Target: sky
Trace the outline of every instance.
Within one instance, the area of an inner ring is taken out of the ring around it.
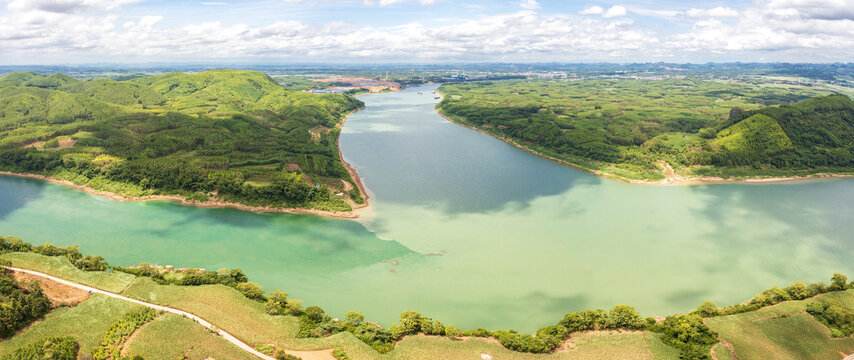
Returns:
[[[549,0],[215,0],[191,1],[164,0],[0,0],[0,65],[102,63],[187,62],[342,63],[576,62],[671,62],[680,63],[733,62],[854,62],[854,0],[759,0],[747,1],[669,0],[597,1]]]

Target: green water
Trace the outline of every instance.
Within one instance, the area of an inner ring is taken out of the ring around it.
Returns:
[[[449,123],[434,113],[432,87],[419,87],[395,93],[362,96],[368,108],[350,117],[339,140],[345,157],[358,169],[371,193],[371,207],[362,211],[358,222],[301,215],[247,213],[228,209],[199,209],[163,202],[121,203],[35,180],[0,177],[0,234],[16,235],[35,243],[47,241],[60,245],[80,244],[82,251],[104,255],[111,263],[130,264],[141,262],[212,268],[239,267],[267,289],[282,289],[310,304],[320,305],[337,317],[354,308],[387,325],[402,311],[413,309],[459,327],[515,328],[526,332],[557,321],[565,312],[625,303],[636,306],[644,315],[655,316],[687,311],[706,299],[722,304],[738,303],[769,286],[828,279],[833,272],[854,273],[850,259],[854,251],[854,179],[754,185],[740,184],[681,187],[625,186],[540,159],[478,132]]]

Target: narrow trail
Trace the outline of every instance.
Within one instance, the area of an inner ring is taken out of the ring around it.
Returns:
[[[41,277],[58,283],[84,290],[92,293],[96,293],[144,306],[160,311],[168,312],[172,314],[189,318],[220,335],[224,339],[235,345],[241,349],[259,358],[267,360],[276,360],[276,359],[257,350],[226,331],[219,328],[200,317],[191,313],[173,308],[154,304],[131,298],[85,285],[66,280],[35,271],[8,266],[4,268],[14,271]],[[335,359],[331,354],[331,350],[305,351],[286,351],[287,353],[305,358],[308,356],[313,359]]]

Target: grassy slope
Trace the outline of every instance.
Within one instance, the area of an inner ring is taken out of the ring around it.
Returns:
[[[232,288],[219,285],[188,287],[155,285],[149,278],[134,278],[122,273],[95,273],[78,270],[62,257],[48,257],[27,253],[10,253],[1,257],[12,260],[14,266],[29,268],[83,283],[119,289],[124,295],[178,308],[197,314],[253,345],[274,343],[285,348],[302,350],[342,348],[355,359],[374,359],[467,358],[484,352],[501,359],[529,359],[533,358],[584,359],[608,358],[619,359],[678,359],[678,351],[662,343],[655,333],[593,333],[575,334],[571,340],[574,345],[567,350],[549,354],[532,355],[510,351],[495,343],[480,339],[457,341],[442,337],[414,336],[404,338],[391,353],[382,356],[347,332],[320,339],[295,339],[298,323],[295,318],[266,315],[262,304],[245,298]],[[706,319],[706,323],[732,344],[739,359],[832,359],[841,352],[854,353],[854,338],[830,339],[828,329],[804,312],[807,300],[785,302],[753,312]],[[207,354],[220,348],[221,344],[206,334],[211,334],[200,327],[194,328],[175,319],[161,318],[162,323],[152,324],[133,345],[147,354],[172,354],[192,348],[190,354]],[[97,319],[107,316],[118,317],[127,310],[117,304],[111,305],[117,309],[94,315],[88,306],[104,307],[95,301],[113,301],[96,296],[77,307],[55,310],[48,318],[20,336],[14,338],[15,344],[23,344],[41,337],[69,331],[81,335],[81,329],[71,330],[81,313]],[[837,300],[845,307],[854,308],[854,290],[820,295],[821,300]],[[174,341],[157,349],[151,343],[174,336],[173,332],[190,333],[196,346],[191,347],[187,341]],[[714,351],[724,359],[729,354],[725,347],[719,345]],[[100,337],[85,330],[88,344],[93,344]],[[0,346],[0,351],[9,351],[10,346]]]
[[[479,339],[456,341],[447,338],[422,336],[408,337],[401,341],[394,350],[382,356],[349,333],[341,333],[330,337],[318,339],[294,339],[299,326],[296,318],[266,315],[261,303],[247,299],[232,288],[220,285],[209,285],[192,287],[166,286],[157,285],[147,278],[135,278],[121,294],[159,304],[167,305],[191,312],[204,318],[252,345],[275,343],[279,346],[299,350],[342,348],[354,359],[404,359],[443,358],[450,359],[465,358],[485,352],[493,355],[497,359],[519,359],[542,358],[567,359],[596,359],[606,355],[629,359],[648,359],[651,352],[658,359],[678,359],[678,352],[658,341],[657,334],[646,333],[646,344],[642,333],[625,333],[609,335],[595,335],[579,334],[576,349],[548,354],[534,355],[514,352],[494,343]],[[13,266],[29,268],[85,284],[110,284],[115,289],[128,283],[127,274],[119,273],[108,274],[84,272],[74,267],[63,257],[49,257],[27,253],[11,253],[0,256],[13,262]],[[185,325],[172,320],[161,320],[167,323],[144,328],[139,341],[135,339],[132,347],[146,354],[170,354],[187,349],[187,342],[177,341],[164,346],[160,349],[155,349],[147,342],[176,336],[170,331],[190,331]],[[200,335],[196,338],[197,330],[192,330],[193,338],[202,342],[190,354],[200,354],[218,349],[216,342]]]
[[[156,319],[137,331],[127,345],[128,352],[135,355],[139,355],[146,359],[183,359],[200,360],[209,358],[236,359],[252,360],[257,358],[240,349],[189,319],[170,314],[166,314]]]
[[[103,336],[112,323],[120,319],[127,312],[140,307],[134,304],[102,295],[94,294],[87,300],[73,307],[64,307],[53,310],[42,320],[32,325],[19,334],[10,339],[0,342],[0,356],[8,354],[16,349],[46,337],[59,336],[74,336],[81,345],[81,354],[90,352],[92,348],[99,344]]]
[[[721,338],[732,343],[736,356],[741,360],[759,359],[838,359],[841,351],[847,354],[854,353],[854,341],[852,337],[836,339],[830,337],[828,329],[805,312],[806,304],[809,300],[785,302],[753,312],[706,319],[707,325],[718,332]],[[854,289],[843,292],[820,295],[822,299],[838,299],[847,307],[854,307]]]

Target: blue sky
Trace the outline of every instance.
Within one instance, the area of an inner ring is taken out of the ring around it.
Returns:
[[[239,1],[221,0],[189,1],[143,0],[0,0],[0,64],[35,64],[173,61],[202,62],[270,62],[293,63],[316,62],[360,63],[393,62],[433,63],[494,61],[499,62],[642,62],[651,61],[688,62],[731,61],[848,62],[854,59],[854,9],[849,0],[664,1],[475,0],[269,0]]]

